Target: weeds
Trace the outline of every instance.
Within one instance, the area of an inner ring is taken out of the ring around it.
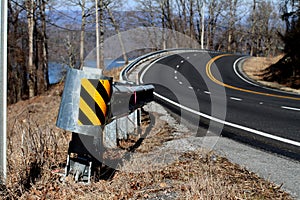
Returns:
[[[58,132],[54,128],[47,125],[40,125],[30,117],[30,110],[25,108],[25,111],[21,113],[27,115],[26,119],[22,120],[15,118],[14,122],[9,128],[7,142],[8,146],[7,151],[7,176],[5,194],[3,197],[9,199],[17,199],[34,187],[37,182],[42,183],[46,183],[53,178],[52,171],[62,166],[65,161],[67,149],[68,138],[62,136],[67,134],[64,132]]]

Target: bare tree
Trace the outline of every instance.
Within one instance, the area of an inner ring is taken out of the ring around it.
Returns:
[[[34,13],[35,15],[35,1],[33,0],[26,0],[25,4],[26,8],[27,15],[28,31],[28,49],[29,47],[28,54],[28,73],[29,77],[28,78],[29,98],[31,98],[35,96],[35,92],[36,76],[35,66],[33,61],[34,53],[34,34],[35,18]]]
[[[41,55],[36,55],[41,58],[40,59],[40,66],[37,67],[37,93],[40,94],[47,90],[49,86],[48,64],[48,48],[47,35],[46,16],[46,4],[49,2],[46,0],[38,0],[39,14],[40,21],[41,25],[40,36]]]
[[[256,55],[269,55],[272,49],[274,50],[274,41],[278,41],[278,37],[276,34],[276,23],[274,24],[275,21],[278,21],[278,15],[274,11],[275,9],[270,2],[261,1],[253,0],[252,8],[251,13],[249,17],[251,22],[251,26],[249,31],[250,35],[248,38],[248,43],[251,56]]]
[[[80,43],[79,50],[79,64],[78,68],[81,69],[83,68],[85,55],[85,38],[87,22],[87,18],[91,15],[92,5],[91,5],[89,0],[68,0],[67,4],[71,6],[75,6],[80,8],[81,14],[80,33],[80,39],[79,45]],[[73,58],[70,57],[74,57],[73,53],[74,53],[71,47],[72,46],[73,46],[71,42],[67,40],[67,44],[66,45],[68,49],[69,59],[71,61],[69,64],[70,66],[75,67],[76,67],[74,62],[75,62]]]
[[[194,0],[189,0],[189,26],[190,38],[194,38],[193,39],[195,38],[194,21]]]
[[[201,21],[201,27],[200,29],[200,25],[198,25],[198,30],[200,36],[200,40],[201,48],[204,49],[204,45],[205,29],[205,12],[204,14],[205,8],[205,1],[203,0],[204,1],[197,0],[197,7],[198,15],[199,15],[201,19],[200,20],[198,20],[198,24],[200,23],[199,21],[200,21]]]
[[[22,99],[22,97],[27,91],[27,85],[26,74],[27,72],[26,65],[27,67],[26,58],[28,50],[23,49],[23,40],[24,36],[20,32],[27,30],[27,25],[21,22],[20,18],[20,14],[24,11],[25,8],[17,5],[17,2],[8,1],[8,52],[8,85],[8,104],[14,103]],[[24,47],[28,47],[25,44]]]
[[[229,5],[229,18],[228,29],[227,46],[227,51],[230,52],[234,51],[235,49],[232,48],[232,46],[234,42],[234,32],[235,26],[234,28],[237,18],[236,14],[237,8],[237,6],[238,0],[230,0],[228,1]]]
[[[280,8],[282,15],[282,19],[285,23],[286,27],[286,31],[289,31],[292,26],[293,28],[293,24],[290,23],[294,20],[290,20],[296,16],[297,11],[297,9],[299,13],[298,7],[299,1],[295,0],[282,0],[280,3]]]
[[[83,2],[79,2],[79,4],[81,8],[81,23],[80,40],[80,67],[78,68],[82,69],[83,68],[84,60],[84,50],[85,34],[86,18],[87,16],[85,10],[86,5],[86,1],[84,0],[81,1]]]
[[[253,0],[252,12],[251,17],[251,36],[252,36],[251,40],[250,51],[250,55],[252,56],[254,52],[254,46],[256,46],[252,43],[255,41],[252,41],[256,38],[254,38],[256,25],[257,23],[256,7],[257,1],[255,0]]]
[[[141,16],[139,15],[140,14],[136,15],[136,19],[140,22],[141,25],[150,27],[154,27],[158,25],[157,22],[157,17],[160,9],[157,3],[157,1],[149,0],[136,0],[134,1],[138,4],[137,5],[136,9],[138,13],[142,13],[145,14]],[[144,15],[148,17],[145,19]]]
[[[123,58],[125,62],[125,64],[128,64],[128,58],[126,54],[126,50],[123,42],[122,35],[120,31],[120,29],[119,25],[116,21],[114,16],[110,8],[108,7],[106,7],[107,10],[109,14],[110,18],[111,21],[115,29],[115,30],[117,33],[121,48],[123,56]]]
[[[31,98],[37,94],[41,94],[47,90],[49,85],[48,68],[48,51],[46,29],[46,6],[49,0],[39,0],[35,1],[31,0],[24,0],[14,1],[8,1],[9,15],[8,29],[9,33],[8,52],[8,69],[9,77],[8,82],[13,81],[14,84],[10,84],[9,89],[8,87],[10,102],[12,103],[16,102],[23,98],[27,97]],[[22,14],[23,10],[26,15]]]
[[[187,11],[186,0],[176,0],[178,16],[178,20],[176,20],[175,26],[177,27],[176,31],[179,31],[183,33],[184,34],[186,34],[187,28]]]
[[[99,59],[99,63],[98,67],[100,67],[104,68],[104,1],[102,0],[100,0],[99,5],[99,12],[100,10],[99,17],[99,24],[100,30],[99,28],[100,33],[99,38],[99,48],[100,54]]]
[[[161,11],[161,16],[162,32],[163,30],[162,35],[162,43],[163,41],[162,49],[166,49],[167,47],[167,42],[165,30],[166,28],[166,16],[165,5],[164,0],[160,0],[162,1],[159,1],[159,3]]]
[[[208,13],[207,32],[207,44],[206,48],[208,49],[212,49],[214,48],[214,44],[215,36],[219,18],[220,15],[223,7],[223,3],[222,0],[210,0],[212,1],[208,1],[207,8],[208,6]]]
[[[76,68],[76,51],[71,41],[73,40],[70,38],[70,34],[68,34],[64,42],[65,42],[65,46],[67,50],[68,58],[68,62],[67,62],[69,67],[74,68]]]

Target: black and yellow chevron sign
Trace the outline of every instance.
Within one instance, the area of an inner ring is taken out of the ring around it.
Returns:
[[[81,88],[80,95],[79,110],[78,125],[95,125],[93,126],[101,125],[105,125],[106,119],[108,112],[108,104],[110,101],[112,90],[112,78],[105,79],[81,79]]]

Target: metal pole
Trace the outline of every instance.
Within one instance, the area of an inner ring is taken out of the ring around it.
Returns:
[[[98,7],[98,0],[95,0],[96,17],[96,58],[97,68],[100,68],[100,48],[99,44],[100,42],[99,27],[99,22]]]
[[[6,162],[7,164],[6,157],[6,129],[7,111],[6,113],[7,105],[7,0],[1,0],[0,9],[0,64],[0,96],[1,94],[0,101],[0,171],[1,169],[0,176],[0,184],[5,184],[6,180]]]
[[[201,49],[204,49],[204,32],[205,26],[204,22],[205,24],[204,17],[205,5],[205,1],[203,1],[201,12],[201,22],[202,20],[201,25],[202,23],[201,28]]]

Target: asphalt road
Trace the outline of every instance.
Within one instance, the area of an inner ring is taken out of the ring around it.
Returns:
[[[142,83],[152,83],[155,87],[156,100],[163,104],[179,116],[183,118],[196,127],[200,127],[208,129],[205,135],[211,134],[227,136],[270,151],[278,153],[300,160],[300,96],[283,92],[273,90],[256,85],[244,79],[239,73],[237,69],[237,61],[243,56],[235,55],[227,55],[214,52],[201,51],[197,52],[188,52],[166,56],[157,60],[143,70],[140,75]],[[203,131],[199,131],[199,136],[203,136]]]

